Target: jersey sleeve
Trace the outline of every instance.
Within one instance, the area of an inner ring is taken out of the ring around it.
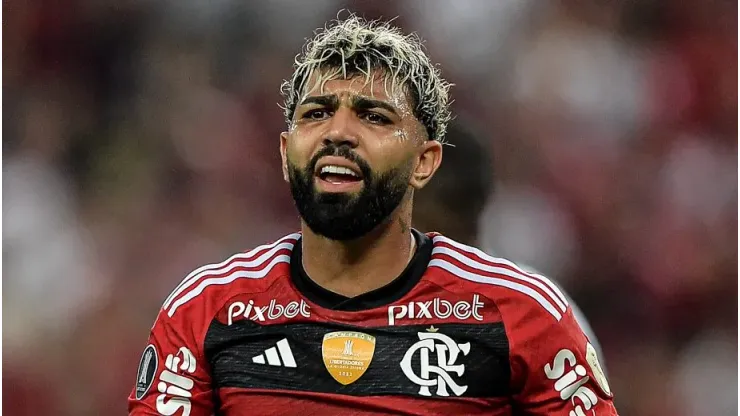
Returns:
[[[202,353],[203,349],[197,340],[197,319],[188,319],[188,310],[178,311],[174,318],[169,317],[165,311],[161,310],[151,330],[150,336],[139,363],[135,385],[128,399],[129,416],[213,416],[214,409],[211,382],[207,365]]]
[[[512,304],[508,309],[509,319],[504,319],[510,346],[511,381],[515,408],[523,415],[577,416],[598,415],[602,416],[618,414],[612,400],[613,396],[604,373],[600,366],[596,350],[586,336],[575,318],[571,306],[566,306],[565,310],[557,309],[555,314],[535,303],[526,301],[517,306]]]

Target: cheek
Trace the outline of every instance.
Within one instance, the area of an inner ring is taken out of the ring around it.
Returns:
[[[287,163],[294,164],[296,163],[296,158],[295,151],[292,146],[288,145],[286,148],[285,153],[285,158]]]
[[[394,134],[389,136],[385,140],[381,140],[374,144],[372,149],[368,153],[373,155],[372,159],[370,162],[372,167],[379,172],[386,172],[390,170],[400,168],[406,171],[413,159],[413,152],[411,148],[411,143],[407,140],[403,140]],[[408,136],[403,135],[404,138]]]
[[[396,129],[383,131],[383,134],[377,135],[377,139],[372,142],[379,152],[385,152],[398,155],[401,152],[407,152],[409,147],[410,137],[411,137],[405,129],[399,128]]]
[[[295,166],[302,166],[306,164],[309,156],[308,149],[304,146],[300,146],[303,144],[294,138],[291,138],[287,143],[285,153],[286,161],[291,164]]]

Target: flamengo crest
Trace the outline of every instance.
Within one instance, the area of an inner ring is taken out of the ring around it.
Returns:
[[[420,340],[410,347],[405,354],[400,364],[402,370],[410,381],[420,386],[419,392],[420,396],[433,396],[430,387],[436,387],[435,395],[446,397],[450,395],[448,389],[456,396],[461,396],[467,390],[467,386],[458,384],[451,374],[461,377],[465,370],[464,364],[456,364],[458,357],[467,355],[470,350],[470,343],[458,344],[448,336],[437,332],[438,330],[432,326],[425,332],[421,332],[417,334]],[[412,359],[419,353],[419,371],[412,367]]]

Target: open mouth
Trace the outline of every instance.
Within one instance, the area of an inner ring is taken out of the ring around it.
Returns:
[[[334,184],[339,184],[354,183],[362,181],[361,175],[353,170],[343,166],[333,165],[326,165],[321,168],[318,173],[318,177],[324,181]]]

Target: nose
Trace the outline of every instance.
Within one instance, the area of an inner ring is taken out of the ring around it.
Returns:
[[[354,121],[354,115],[351,110],[344,108],[339,108],[330,120],[328,125],[328,129],[324,137],[323,142],[324,145],[334,144],[336,146],[340,146],[345,145],[355,149],[359,143],[359,134],[357,131]]]

